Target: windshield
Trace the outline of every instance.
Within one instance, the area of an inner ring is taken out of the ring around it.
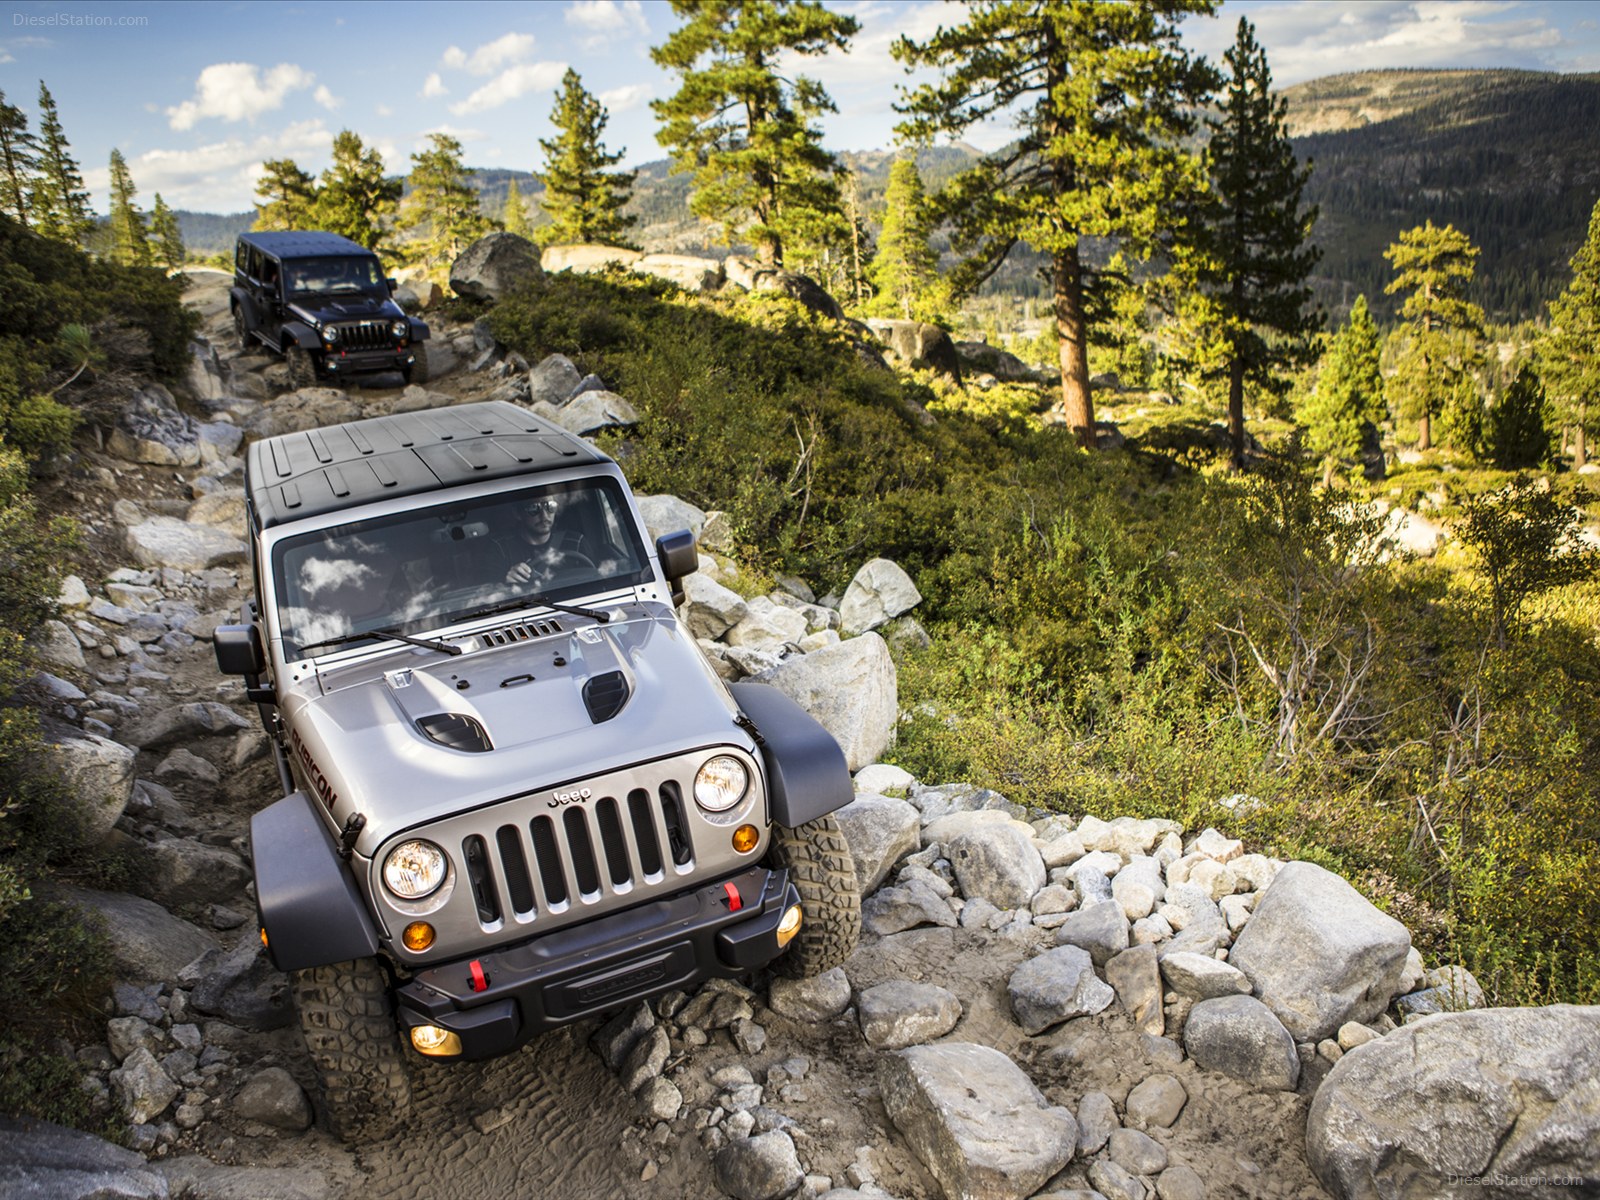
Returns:
[[[287,260],[284,264],[286,283],[290,293],[357,294],[380,294],[387,297],[387,286],[378,259],[366,256],[325,257]]]
[[[645,553],[616,480],[601,478],[447,502],[379,518],[330,527],[283,539],[273,550],[273,569],[280,630],[289,662],[335,650],[315,644],[361,631],[391,629],[411,634],[446,626],[483,608],[538,597],[571,602],[593,592],[647,583],[652,579]]]

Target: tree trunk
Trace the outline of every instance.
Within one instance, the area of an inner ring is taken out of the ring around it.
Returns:
[[[1077,440],[1086,449],[1096,449],[1092,393],[1089,386],[1087,351],[1087,324],[1085,318],[1081,268],[1077,247],[1054,255],[1054,306],[1062,382],[1062,411]]]
[[[1425,451],[1431,449],[1431,415],[1425,408],[1419,420],[1419,439],[1417,447],[1419,451]]]
[[[1575,471],[1587,465],[1585,430],[1587,403],[1580,403],[1578,410],[1578,420],[1575,431],[1573,463]]]
[[[1228,424],[1231,449],[1231,469],[1235,471],[1244,470],[1245,438],[1243,404],[1244,363],[1237,353],[1230,361],[1228,407]]]

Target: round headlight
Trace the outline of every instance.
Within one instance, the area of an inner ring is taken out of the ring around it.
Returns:
[[[397,339],[402,339],[406,338],[409,332],[409,325],[407,321],[401,319],[397,319],[392,322],[390,327],[392,335]]]
[[[748,772],[740,761],[728,755],[719,755],[708,760],[698,771],[694,783],[694,798],[699,806],[711,812],[721,812],[733,807],[744,797],[748,786]]]
[[[340,333],[338,327],[333,325],[327,325],[322,328],[321,332],[321,336],[325,343],[330,345],[335,344],[339,341]]]
[[[446,862],[443,851],[431,842],[420,840],[411,840],[399,844],[386,858],[383,868],[384,884],[397,896],[406,900],[422,899],[437,890],[445,880]]]

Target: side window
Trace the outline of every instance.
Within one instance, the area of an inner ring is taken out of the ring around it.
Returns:
[[[264,257],[261,266],[260,277],[263,284],[269,289],[275,291],[277,286],[279,273],[279,265],[276,260]]]
[[[250,248],[247,243],[239,242],[236,248],[236,269],[240,274],[249,275],[248,267]]]

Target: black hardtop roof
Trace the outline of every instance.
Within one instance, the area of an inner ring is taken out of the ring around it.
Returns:
[[[263,528],[396,497],[428,492],[480,481],[611,461],[577,437],[509,402],[488,402],[377,417],[259,440],[248,448],[245,481],[256,516]]]
[[[257,247],[267,254],[280,259],[332,255],[359,255],[373,258],[374,252],[344,236],[324,231],[274,231],[270,232],[249,232],[240,235],[239,240]]]

